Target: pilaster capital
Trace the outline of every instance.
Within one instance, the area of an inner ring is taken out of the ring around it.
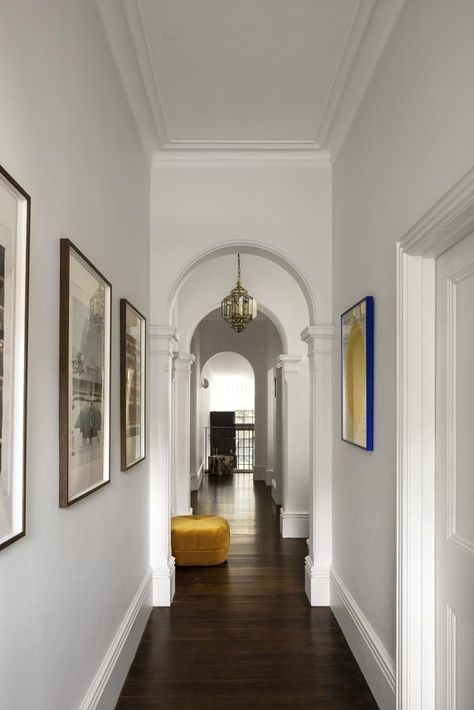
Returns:
[[[149,338],[154,339],[166,339],[173,342],[177,342],[179,338],[177,330],[174,326],[155,324],[150,324],[148,327]]]
[[[196,359],[194,355],[190,353],[179,352],[175,352],[173,356],[173,363],[175,372],[181,372],[189,374],[191,372],[191,368]]]
[[[152,353],[160,354],[167,354],[171,356],[173,348],[178,341],[178,336],[177,329],[168,325],[163,325],[151,324],[148,328],[148,334],[150,341],[150,348]]]
[[[316,353],[331,353],[333,349],[333,344],[335,328],[332,324],[325,324],[323,325],[308,326],[301,332],[301,340],[308,345],[308,353],[310,356]]]
[[[303,358],[301,355],[281,354],[278,359],[277,364],[277,368],[281,369],[283,375],[293,374],[297,373],[299,369],[299,365]]]

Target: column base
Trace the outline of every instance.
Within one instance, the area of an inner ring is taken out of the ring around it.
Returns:
[[[173,556],[167,566],[160,567],[156,566],[152,567],[153,606],[158,607],[170,607],[175,593],[175,561]]]
[[[305,559],[305,591],[311,606],[330,606],[330,568],[317,568],[311,558],[308,555]]]
[[[191,475],[191,481],[190,486],[192,492],[198,491],[202,483],[204,476],[204,466],[205,465],[201,464],[197,472],[192,474]]]
[[[183,510],[179,510],[174,513],[172,517],[179,516],[184,516],[193,515],[193,508],[188,508]]]
[[[255,481],[264,481],[266,480],[265,469],[264,467],[259,466],[254,468],[253,479]]]
[[[282,538],[308,538],[309,534],[309,513],[305,512],[301,512],[287,511],[281,508],[280,517],[280,530]]]
[[[273,469],[266,469],[265,472],[265,481],[267,486],[271,487],[272,485],[272,480],[274,472]]]

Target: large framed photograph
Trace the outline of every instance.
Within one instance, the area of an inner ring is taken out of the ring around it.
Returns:
[[[28,304],[29,267],[30,197],[10,175],[0,166],[0,549],[4,548],[25,535],[26,459],[27,366]]]
[[[121,467],[123,471],[128,470],[145,458],[145,434],[146,426],[145,411],[146,407],[145,396],[145,383],[146,373],[145,369],[146,353],[146,319],[140,312],[125,299],[120,300],[120,324],[121,358],[120,376],[121,380]]]
[[[341,391],[342,439],[372,452],[374,444],[373,429],[374,425],[374,303],[373,297],[368,296],[341,315]]]
[[[67,239],[62,239],[60,247],[60,478],[60,507],[67,507],[102,487],[110,481],[110,407],[111,333],[111,285],[82,253]]]

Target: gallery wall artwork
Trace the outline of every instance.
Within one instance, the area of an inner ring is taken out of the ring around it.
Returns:
[[[82,253],[67,239],[62,239],[60,247],[61,268],[60,275],[60,507],[67,507],[102,487],[110,481],[110,405],[111,353],[111,285]]]
[[[146,318],[124,298],[120,300],[120,319],[121,365],[120,371],[121,385],[121,470],[128,470],[145,458],[145,432],[146,428],[145,411],[145,392],[146,326]]]
[[[27,361],[28,310],[29,257],[30,197],[4,169],[0,166],[0,550],[25,535],[26,437]]]
[[[372,452],[374,444],[373,430],[374,396],[374,297],[368,296],[341,315],[341,417],[342,439]]]

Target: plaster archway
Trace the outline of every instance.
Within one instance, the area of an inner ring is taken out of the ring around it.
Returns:
[[[260,312],[259,318],[242,333],[237,336],[220,317],[220,312],[216,310],[207,315],[199,324],[194,333],[191,343],[191,351],[196,357],[191,376],[191,406],[193,414],[191,432],[192,441],[191,450],[191,487],[194,491],[200,486],[202,469],[207,467],[206,460],[202,458],[203,442],[198,431],[192,429],[197,419],[198,399],[205,400],[205,395],[200,388],[200,371],[207,360],[223,350],[238,353],[249,361],[255,373],[255,424],[256,438],[254,480],[266,482],[271,489],[275,502],[281,503],[281,490],[282,486],[281,469],[274,467],[275,453],[274,443],[275,439],[274,423],[275,413],[274,390],[274,378],[276,374],[276,365],[282,350],[282,342],[278,331],[271,320]],[[200,424],[204,414],[200,411]]]
[[[217,432],[210,429],[212,423],[213,412],[247,412],[252,411],[254,415],[253,422],[255,431],[256,389],[256,374],[253,366],[247,357],[235,351],[224,350],[216,353],[206,360],[197,376],[201,380],[205,378],[208,384],[207,388],[200,387],[196,390],[198,395],[196,412],[191,405],[191,435],[193,435],[193,426],[197,429],[197,434],[203,436],[205,448],[204,453],[204,462],[209,462],[208,458],[212,453]],[[230,432],[224,430],[225,454],[231,450],[236,454],[235,467],[239,471],[245,469],[252,473],[255,463],[255,433],[252,439],[251,446],[247,445],[247,455],[251,453],[251,462],[248,458],[243,464],[240,460],[239,453],[242,449],[242,441],[239,433],[235,430]],[[200,421],[196,416],[197,412],[201,417]]]
[[[185,265],[176,278],[168,296],[168,310],[170,317],[169,325],[172,324],[172,312],[176,298],[182,286],[193,271],[200,265],[211,261],[220,256],[239,253],[259,256],[273,262],[288,272],[298,285],[305,300],[308,311],[308,323],[313,324],[317,322],[316,302],[309,281],[301,267],[297,264],[286,254],[272,245],[254,240],[229,240],[210,247],[193,256]]]
[[[235,254],[245,255],[242,278],[245,287],[262,303],[285,343],[285,351],[280,354],[278,363],[282,376],[282,417],[285,424],[282,434],[283,506],[281,518],[283,535],[291,537],[309,537],[309,554],[306,560],[305,588],[312,605],[325,605],[329,603],[329,569],[331,554],[331,529],[330,508],[332,428],[331,357],[333,329],[331,325],[315,326],[316,311],[315,300],[302,270],[283,254],[267,245],[245,241],[234,241],[221,244],[198,254],[186,264],[177,276],[168,298],[168,323],[150,327],[152,357],[156,355],[155,366],[151,368],[152,410],[167,412],[166,421],[156,419],[156,491],[163,490],[167,493],[164,508],[169,507],[172,469],[170,442],[174,438],[175,449],[180,451],[180,464],[189,459],[189,432],[171,432],[171,422],[189,422],[189,383],[193,357],[190,347],[193,332],[202,317],[217,306],[221,299],[235,284]],[[164,597],[170,600],[173,589],[173,565],[169,545],[169,524],[161,519],[156,527],[164,532],[159,564],[152,558],[153,569],[169,568],[170,583],[168,596],[160,593],[157,583],[155,598]],[[151,504],[152,532],[155,527],[153,506],[158,497],[152,494]]]

